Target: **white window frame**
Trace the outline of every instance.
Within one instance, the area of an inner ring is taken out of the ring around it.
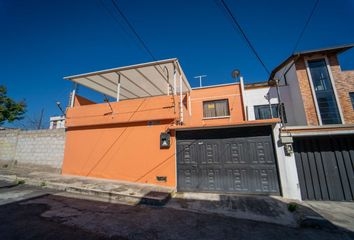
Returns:
[[[218,99],[208,100],[202,101],[203,116],[202,119],[204,120],[213,119],[226,118],[230,118],[231,116],[230,103],[228,98],[222,98]],[[208,102],[223,101],[221,100],[226,100],[227,102],[227,104],[229,115],[221,116],[208,117],[204,117],[204,103]]]
[[[318,121],[320,126],[322,126],[323,125],[319,108],[315,91],[311,74],[309,67],[308,61],[325,59],[327,70],[329,74],[334,94],[336,100],[339,113],[341,121],[341,124],[345,124],[345,123],[341,106],[338,96],[336,87],[330,66],[329,61],[327,56],[318,56],[314,57],[304,57],[306,68],[307,73],[310,84],[310,86],[313,97],[315,103],[315,107]]]

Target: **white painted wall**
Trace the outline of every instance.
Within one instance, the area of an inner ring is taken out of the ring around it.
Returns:
[[[287,121],[287,126],[306,125],[306,117],[299,86],[296,75],[294,64],[287,74],[288,85],[285,85],[284,79],[281,79],[280,84],[279,90],[281,99],[284,104]],[[276,89],[275,87],[258,87],[260,88],[245,89],[245,100],[247,112],[248,120],[255,120],[254,107],[258,105],[277,104],[278,100]],[[278,76],[280,76],[283,70],[278,71]],[[270,97],[268,100],[268,93]]]
[[[245,90],[245,101],[248,120],[255,120],[254,107],[258,105],[277,104],[278,102],[276,90],[275,88],[265,87],[260,88],[246,89]],[[269,97],[268,99],[268,95],[269,93]]]
[[[305,111],[301,93],[300,90],[299,83],[297,77],[295,65],[290,62],[289,64],[280,70],[275,74],[275,77],[280,79],[280,93],[281,99],[285,106],[285,109],[288,122],[286,125],[289,126],[303,126],[307,124]],[[285,80],[283,77],[284,72],[290,67],[290,70],[287,72],[286,77],[287,81],[287,85],[285,85]]]
[[[275,148],[275,154],[276,152],[279,173],[280,183],[281,188],[283,197],[288,199],[299,200],[301,201],[301,194],[295,159],[294,153],[289,156],[285,155],[284,146],[280,142],[279,136],[280,124],[276,124],[273,128],[273,133]]]

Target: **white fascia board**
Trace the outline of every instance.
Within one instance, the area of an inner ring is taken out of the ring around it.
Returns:
[[[103,74],[108,73],[123,71],[133,69],[140,68],[157,65],[162,64],[169,63],[173,62],[178,61],[177,58],[170,58],[172,59],[167,59],[159,61],[150,62],[146,63],[132,65],[121,67],[114,68],[97,71],[81,74],[64,77],[65,80],[71,80],[75,78],[87,77],[87,76]]]

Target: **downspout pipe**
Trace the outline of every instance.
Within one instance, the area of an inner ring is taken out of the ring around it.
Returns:
[[[243,108],[243,112],[245,121],[248,121],[248,115],[246,110],[247,104],[247,100],[245,95],[244,80],[242,76],[240,76],[240,83],[241,93],[241,97]]]

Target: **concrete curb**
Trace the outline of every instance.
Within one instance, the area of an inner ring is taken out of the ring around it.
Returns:
[[[11,175],[0,175],[0,179],[11,182],[17,182],[23,180],[25,184],[32,186],[40,187],[59,191],[90,196],[96,198],[100,198],[105,201],[110,202],[123,202],[130,205],[144,204],[158,206],[164,205],[169,201],[171,197],[174,198],[177,196],[175,192],[170,193],[154,192],[152,194],[142,195],[125,194],[123,193],[112,191],[107,191],[93,188],[72,186],[69,184],[58,183],[26,177],[19,177],[13,174]],[[267,221],[263,219],[248,218],[240,216],[236,216],[242,219],[247,219],[255,221],[267,222],[294,227],[310,228],[335,230],[334,225],[330,222],[322,217],[314,216],[303,210],[305,208],[299,204],[300,207],[295,211],[295,224],[286,224],[276,221]],[[204,209],[195,209],[191,208],[185,209],[168,204],[170,208],[195,212],[201,213],[218,214],[231,217],[236,217],[226,212],[222,212],[208,211]],[[165,197],[160,197],[161,194]]]
[[[156,206],[164,206],[178,210],[207,214],[212,214],[254,221],[265,222],[294,227],[298,227],[293,223],[283,222],[279,220],[270,220],[261,216],[255,216],[244,213],[245,214],[235,213],[230,207],[229,211],[224,207],[218,210],[208,210],[203,207],[203,202],[201,206],[194,208],[192,203],[192,207],[184,208],[178,204],[178,198],[175,197],[180,196],[174,192],[166,193],[168,192],[151,191],[146,194],[142,194],[130,195],[130,194],[112,191],[107,191],[99,189],[95,189],[88,187],[80,187],[67,184],[54,182],[32,178],[13,175],[0,175],[0,179],[4,179],[10,181],[16,182],[14,181],[24,180],[25,184],[69,193],[80,194],[83,196],[91,197],[94,199],[101,199],[101,201],[116,203],[118,202],[130,205],[135,205],[140,204]],[[195,200],[199,202],[204,200]],[[168,201],[172,198],[175,200]],[[210,199],[209,194],[207,199]]]
[[[11,181],[11,182],[23,180],[27,185],[46,188],[49,189],[68,192],[71,193],[77,193],[97,197],[104,198],[104,200],[108,200],[110,202],[117,201],[121,201],[132,205],[140,203],[144,197],[144,196],[133,195],[129,195],[116,192],[112,191],[107,191],[89,188],[83,188],[79,187],[71,186],[67,184],[55,183],[47,181],[34,179],[25,177],[18,177],[15,175],[0,175],[0,179],[7,181]]]

